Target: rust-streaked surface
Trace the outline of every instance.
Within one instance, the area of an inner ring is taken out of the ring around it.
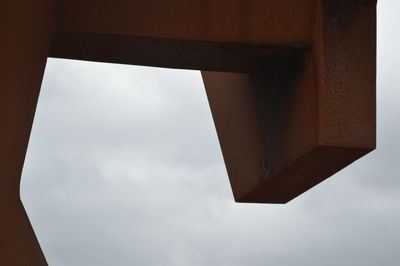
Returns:
[[[240,202],[285,203],[317,184],[375,148],[375,130],[376,0],[162,0],[114,0],[52,0],[26,1],[2,0],[0,4],[1,63],[0,70],[0,121],[2,128],[0,135],[0,239],[0,265],[47,265],[20,201],[19,190],[20,177],[45,64],[47,56],[94,61],[201,70],[235,200]]]

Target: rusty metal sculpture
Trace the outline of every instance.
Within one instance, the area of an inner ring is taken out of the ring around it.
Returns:
[[[1,63],[0,70],[0,121],[1,125],[0,140],[0,265],[47,265],[20,200],[19,191],[20,177],[47,57],[55,57],[117,63],[201,70],[235,199],[240,202],[285,203],[317,184],[375,148],[376,0],[180,0],[113,0],[28,0],[24,1],[2,0],[0,4]]]

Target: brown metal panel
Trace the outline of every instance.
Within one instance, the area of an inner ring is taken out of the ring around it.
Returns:
[[[209,102],[223,154],[227,170],[231,183],[235,198],[239,198],[251,192],[259,183],[260,166],[263,141],[262,135],[258,121],[254,95],[250,87],[250,79],[248,74],[216,72],[209,72],[203,71],[202,74]]]
[[[324,5],[320,26],[320,31],[316,36],[316,41],[319,73],[318,77],[319,87],[319,143],[324,146],[359,147],[374,149],[376,144],[376,38],[376,0],[363,0],[357,4],[337,5]]]
[[[59,15],[57,32],[63,32],[108,35],[163,38],[183,40],[224,42],[257,42],[273,44],[280,44],[294,41],[301,42],[311,41],[316,4],[317,0],[232,0],[226,1],[204,0],[138,0],[134,1],[130,0],[61,0],[59,6]]]
[[[51,39],[55,24],[53,0],[26,1],[2,0],[0,4],[0,36],[2,36],[0,44],[0,122],[1,126],[0,137],[0,265],[47,265],[44,257],[21,202],[19,192],[20,178],[39,92]]]

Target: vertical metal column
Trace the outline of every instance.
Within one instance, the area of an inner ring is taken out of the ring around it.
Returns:
[[[0,264],[9,266],[16,265],[42,266],[47,264],[20,199],[20,179],[28,143],[36,106],[51,40],[55,26],[55,5],[53,0],[1,0],[0,5],[0,126],[0,145],[1,149],[0,158]]]

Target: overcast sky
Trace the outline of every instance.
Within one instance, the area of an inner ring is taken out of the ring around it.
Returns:
[[[378,149],[286,205],[240,204],[234,202],[201,78],[200,72],[53,59],[49,59],[47,67],[23,173],[22,198],[47,260],[51,266],[129,266],[134,265],[189,266],[262,266],[266,265],[287,266],[354,266],[399,265],[400,257],[400,124],[400,66],[399,36],[400,18],[400,0],[380,0],[378,8]]]

